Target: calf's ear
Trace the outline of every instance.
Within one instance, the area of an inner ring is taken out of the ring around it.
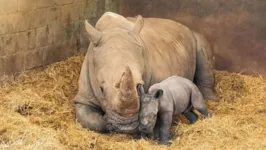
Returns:
[[[142,84],[137,84],[137,87],[138,95],[141,96],[145,94],[144,88]]]
[[[162,89],[158,89],[154,95],[155,100],[156,99],[159,99],[163,94],[163,90]]]

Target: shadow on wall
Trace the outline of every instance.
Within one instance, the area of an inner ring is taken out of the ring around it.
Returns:
[[[195,0],[186,1],[180,0],[170,0],[166,1],[162,0],[155,0],[151,1],[145,0],[138,0],[132,1],[128,0],[124,0],[124,3],[122,7],[122,14],[125,16],[133,16],[140,14],[146,17],[156,17],[167,18],[175,20],[186,25],[192,29],[205,35],[211,43],[216,59],[216,68],[219,70],[225,70],[247,74],[261,74],[266,75],[266,23],[263,18],[266,18],[266,1],[260,0],[252,0],[254,1],[246,0],[237,1],[217,0],[216,1],[210,0],[201,1]]]

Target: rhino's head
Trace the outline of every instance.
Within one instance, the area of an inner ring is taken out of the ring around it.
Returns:
[[[111,28],[100,31],[94,28],[87,22],[85,22],[86,30],[88,33],[91,42],[89,50],[90,56],[88,61],[90,62],[90,80],[93,91],[95,95],[100,102],[106,114],[107,124],[108,129],[117,132],[133,132],[137,129],[138,125],[139,99],[137,91],[137,84],[143,84],[142,77],[144,68],[143,57],[143,45],[140,36],[140,32],[143,26],[143,19],[140,15],[134,24],[129,22],[127,28]]]

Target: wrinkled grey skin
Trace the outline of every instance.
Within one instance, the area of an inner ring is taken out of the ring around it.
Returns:
[[[178,76],[171,76],[165,80],[150,87],[147,94],[145,93],[142,85],[138,85],[138,91],[141,98],[140,112],[139,116],[140,124],[139,129],[142,138],[148,137],[149,138],[159,138],[160,143],[163,144],[169,145],[170,128],[172,123],[173,115],[183,114],[191,123],[195,123],[198,118],[197,114],[192,111],[195,109],[197,110],[206,118],[210,117],[202,95],[199,90],[198,87],[189,80]]]

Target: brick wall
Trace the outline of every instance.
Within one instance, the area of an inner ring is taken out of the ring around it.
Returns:
[[[101,15],[106,11],[118,12],[120,0],[0,0],[0,81],[12,78],[17,74],[21,72],[37,68],[43,67],[54,62],[62,60],[77,53],[82,53],[86,52],[88,45],[88,39],[84,27],[84,20],[88,19],[93,25]]]

